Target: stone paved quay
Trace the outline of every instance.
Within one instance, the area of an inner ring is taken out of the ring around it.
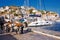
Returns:
[[[58,36],[60,37],[60,32],[56,31],[54,31],[45,29],[44,30],[45,26],[44,27],[42,26],[43,27],[39,26],[41,27],[29,27],[32,29],[36,31],[38,31],[44,33],[53,35]],[[50,26],[46,26],[47,27],[48,27]]]
[[[0,33],[0,40],[58,40],[58,39],[46,36],[39,34],[32,32],[27,32],[29,33],[21,34],[9,33],[1,35]]]

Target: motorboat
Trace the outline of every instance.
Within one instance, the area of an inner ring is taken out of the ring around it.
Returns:
[[[51,21],[39,20],[38,21],[32,22],[29,24],[27,25],[30,26],[41,26],[50,25],[54,23],[54,22]]]
[[[37,22],[33,22],[27,25],[30,26],[38,26],[49,25],[53,24],[53,23],[49,21],[44,21],[46,22],[42,21],[44,22],[40,21],[42,22],[38,21],[35,21]]]
[[[56,22],[60,22],[60,20],[56,20]]]

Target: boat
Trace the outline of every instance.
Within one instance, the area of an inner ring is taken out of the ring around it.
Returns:
[[[56,22],[60,22],[60,20],[56,20]]]
[[[35,21],[37,22],[33,22],[29,24],[27,25],[29,26],[41,26],[50,25],[54,24],[50,21]]]
[[[30,26],[42,26],[51,25],[55,23],[51,21],[40,20],[36,20],[38,21],[32,22],[29,24],[27,25]]]

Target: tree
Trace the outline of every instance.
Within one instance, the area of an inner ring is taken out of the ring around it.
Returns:
[[[45,14],[43,10],[37,10],[43,14],[41,15]]]
[[[29,10],[30,14],[34,13],[33,12],[32,13],[33,9],[31,9]]]

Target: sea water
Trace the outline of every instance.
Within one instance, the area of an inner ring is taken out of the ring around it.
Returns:
[[[42,29],[45,29],[55,31],[56,31],[60,32],[60,22],[54,22],[56,23],[52,26],[47,27],[47,26]]]

